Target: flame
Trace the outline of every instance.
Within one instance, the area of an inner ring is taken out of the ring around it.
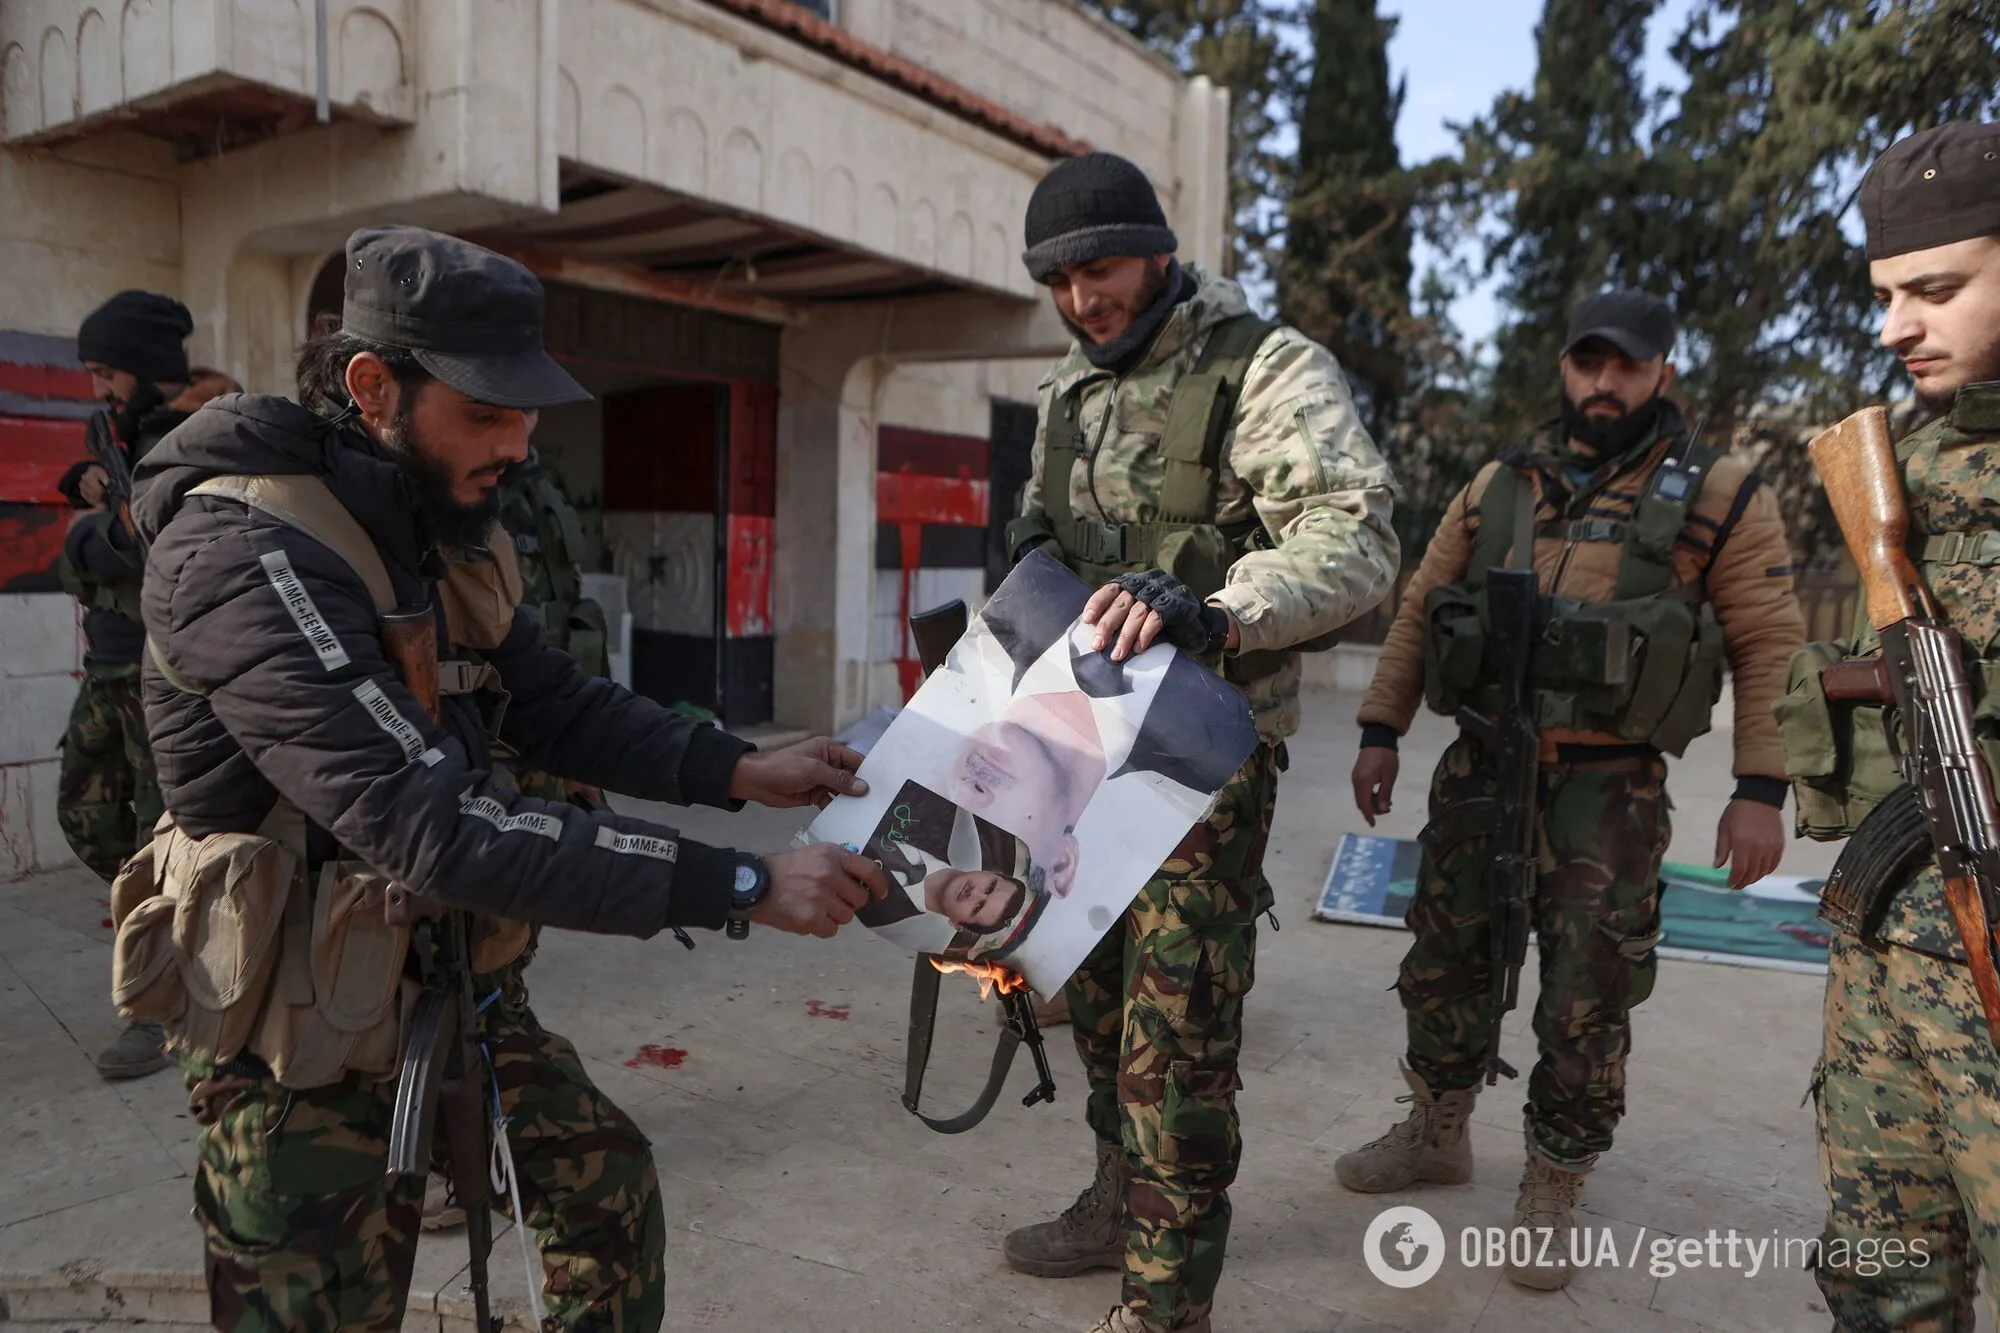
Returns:
[[[1027,988],[1027,983],[1023,977],[995,964],[973,961],[961,961],[934,957],[931,964],[941,973],[964,973],[976,979],[980,988],[980,999],[985,1000],[997,989],[1000,994],[1005,995]]]

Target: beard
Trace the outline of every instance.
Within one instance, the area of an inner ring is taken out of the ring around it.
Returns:
[[[1160,301],[1166,291],[1168,280],[1168,267],[1148,259],[1144,280],[1128,310],[1128,331],[1138,319]],[[1058,305],[1057,313],[1066,330],[1081,343],[1092,346],[1099,345],[1080,324],[1070,319]]]
[[[422,447],[412,417],[413,395],[406,394],[382,439],[383,450],[402,468],[421,531],[435,545],[446,548],[484,546],[501,509],[501,494],[498,486],[488,489],[479,501],[469,506],[458,501],[452,493],[455,479],[448,468]]]
[[[1562,420],[1567,438],[1588,452],[1601,457],[1616,457],[1637,446],[1656,426],[1665,407],[1664,398],[1657,392],[1637,408],[1626,409],[1620,401],[1608,395],[1593,395],[1577,403],[1564,394]],[[1619,408],[1619,415],[1608,418],[1592,417],[1587,409],[1600,405]]]

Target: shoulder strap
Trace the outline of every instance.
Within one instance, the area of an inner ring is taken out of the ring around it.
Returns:
[[[1464,584],[1474,590],[1485,586],[1489,569],[1497,567],[1531,568],[1533,556],[1535,499],[1531,470],[1504,455],[1479,504],[1479,522]]]
[[[1074,516],[1071,500],[1072,473],[1077,460],[1080,430],[1077,418],[1080,400],[1079,385],[1051,395],[1043,440],[1042,481],[1042,508],[1061,544],[1067,549],[1070,542]]]
[[[1159,517],[1170,522],[1213,522],[1222,442],[1231,429],[1248,368],[1257,350],[1279,325],[1247,312],[1215,325],[1191,371],[1174,384],[1160,446],[1165,461]]]
[[[1619,577],[1613,592],[1613,601],[1655,596],[1667,590],[1673,579],[1673,549],[1704,486],[1711,467],[1720,456],[1719,451],[1697,442],[1692,433],[1664,457],[1651,476],[1625,530]]]
[[[305,533],[338,555],[365,583],[380,615],[394,612],[399,605],[388,571],[374,542],[320,477],[305,474],[251,476],[235,475],[215,477],[191,489],[189,495],[207,495],[235,499]]]

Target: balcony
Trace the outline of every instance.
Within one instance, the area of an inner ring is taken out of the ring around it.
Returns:
[[[115,127],[172,140],[186,157],[220,152],[316,121],[323,91],[328,118],[357,118],[388,124],[410,123],[416,112],[409,46],[414,0],[33,0],[6,0],[0,17],[0,142],[41,145]]]

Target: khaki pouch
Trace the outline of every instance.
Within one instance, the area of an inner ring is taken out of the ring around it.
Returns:
[[[291,848],[260,833],[226,833],[195,840],[170,827],[135,858],[113,890],[117,936],[114,948],[113,997],[124,1017],[170,1023],[174,1049],[197,1060],[220,1063],[242,1051],[254,1030],[278,962],[286,904],[299,873],[299,860]]]
[[[512,538],[497,530],[487,548],[452,552],[447,575],[438,585],[438,596],[445,612],[449,639],[453,646],[483,651],[495,650],[506,637],[523,596],[524,587]]]
[[[249,1049],[267,1063],[280,1084],[301,1089],[324,1086],[350,1071],[381,1077],[395,1072],[398,1062],[410,927],[389,924],[383,907],[389,881],[364,863],[344,858],[321,866],[318,888],[307,905],[302,877],[287,913],[287,943],[274,987]]]

